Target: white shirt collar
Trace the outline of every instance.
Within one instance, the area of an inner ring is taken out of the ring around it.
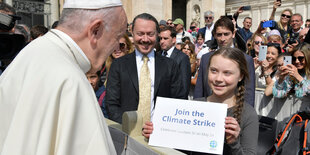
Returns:
[[[171,47],[167,52],[167,56],[165,56],[170,58],[171,55],[175,47],[176,46]]]
[[[206,30],[211,30],[213,30],[214,26],[214,24],[213,22],[210,28],[210,29],[207,27],[209,26],[206,26]]]
[[[234,43],[232,43],[233,44],[229,47],[234,48],[235,48]],[[219,47],[219,45],[217,48],[218,51]]]
[[[135,53],[137,57],[138,58],[140,58],[137,60],[143,61],[142,58],[143,58],[143,54],[136,49],[135,48]],[[154,55],[155,57],[155,52],[153,48],[152,51],[149,53],[147,55],[150,61],[153,61]]]

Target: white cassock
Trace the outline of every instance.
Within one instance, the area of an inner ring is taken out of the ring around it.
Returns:
[[[93,90],[86,77],[85,74],[90,68],[90,64],[88,60],[78,49],[79,47],[73,41],[69,41],[68,36],[60,31],[53,30],[45,35],[35,40],[22,50],[10,65],[0,77],[0,155],[55,155],[105,155],[116,154],[114,146],[107,126],[99,106]]]

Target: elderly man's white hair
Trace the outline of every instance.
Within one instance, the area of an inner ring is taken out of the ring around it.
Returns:
[[[103,19],[104,25],[106,30],[108,30],[109,29],[111,24],[112,24],[109,19],[109,18],[117,16],[116,12],[115,7],[108,7],[110,8],[94,9],[80,9],[64,8],[62,12],[62,14],[59,21],[59,26],[63,27],[69,30],[73,33],[79,33],[90,23],[97,19]]]
[[[208,10],[209,11],[204,12],[204,15],[205,17],[211,15],[213,17],[214,17],[214,13],[212,11]]]

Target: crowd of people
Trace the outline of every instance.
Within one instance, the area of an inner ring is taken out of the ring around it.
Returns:
[[[10,107],[14,112],[15,104],[21,102],[32,103],[37,96],[47,87],[55,87],[58,91],[46,91],[43,95],[47,97],[38,101],[63,106],[58,103],[66,101],[71,104],[86,102],[92,102],[95,95],[101,109],[103,116],[116,122],[122,123],[122,114],[127,111],[138,111],[143,118],[142,136],[149,138],[153,130],[152,116],[156,107],[156,96],[163,97],[223,103],[228,105],[228,112],[225,122],[225,141],[224,154],[257,154],[257,141],[259,132],[257,115],[267,116],[281,121],[300,110],[306,110],[310,105],[310,18],[303,27],[303,18],[301,14],[292,12],[289,8],[282,10],[279,21],[274,21],[276,11],[281,5],[281,1],[275,0],[270,18],[261,21],[255,32],[251,32],[252,18],[247,16],[243,20],[243,27],[238,26],[237,21],[239,14],[243,13],[244,6],[239,7],[232,16],[225,15],[215,19],[213,12],[209,10],[204,13],[205,27],[199,28],[195,22],[190,23],[190,28],[186,31],[184,21],[180,18],[157,21],[155,17],[147,13],[138,14],[127,26],[127,30],[123,25],[126,20],[121,16],[109,22],[112,30],[108,29],[93,15],[100,12],[83,10],[85,3],[74,5],[68,2],[64,7],[62,18],[52,28],[49,32],[46,27],[39,25],[33,26],[30,30],[25,24],[18,24],[8,31],[1,30],[0,32],[22,34],[28,46],[23,49],[0,77],[0,101],[9,103],[14,102],[14,106]],[[25,71],[34,74],[40,70],[41,74],[49,72],[61,75],[63,79],[56,77],[50,76],[45,79],[39,78],[32,79],[41,84],[39,89],[32,92],[26,92],[22,89],[29,89],[34,85],[23,85],[24,80],[30,80]],[[2,146],[5,142],[3,135],[10,134],[8,138],[15,137],[9,131],[10,124],[6,121],[0,120],[7,126],[0,134],[0,150],[9,151],[10,147]],[[98,10],[102,9],[105,19],[108,12],[116,15],[113,9],[125,14],[118,3],[116,7],[96,6]],[[73,117],[75,112],[81,112],[81,115],[87,115],[87,112],[98,112],[96,108],[90,108],[84,111],[78,107],[70,111],[59,111]],[[0,13],[16,14],[13,8],[4,3],[0,3]],[[71,27],[79,17],[85,19],[89,17],[88,26],[82,27]],[[18,100],[7,99],[4,95],[17,91]],[[106,137],[106,133],[98,131],[94,133],[90,131],[84,131],[90,135]],[[19,70],[20,78],[11,85],[15,76],[10,70]],[[91,127],[105,130],[105,124],[94,125],[94,121]],[[85,83],[87,78],[94,91],[86,92],[89,88]],[[25,63],[31,53],[36,53],[31,57],[31,61],[39,64]],[[266,27],[261,26],[267,21],[272,20],[272,26]],[[96,113],[91,118],[95,120],[103,119]],[[53,45],[47,52],[43,52],[49,43]],[[17,123],[13,120],[13,114],[9,114],[14,126]],[[3,93],[6,88],[11,86],[10,91]],[[35,65],[49,62],[50,64],[39,66]],[[43,71],[43,67],[55,68]],[[79,84],[73,85],[71,78]],[[28,114],[33,111],[29,110],[22,114]],[[81,128],[81,123],[73,124]],[[3,113],[4,104],[0,103]],[[84,78],[71,76],[81,76],[82,72]],[[28,66],[32,66],[33,70],[29,70]],[[70,140],[64,138],[63,143]],[[108,151],[110,145],[105,144]],[[52,43],[48,40],[58,40]],[[25,67],[19,68],[20,64]],[[194,154],[195,152],[184,152]],[[107,46],[112,49],[107,50]],[[61,53],[62,48],[65,52]]]

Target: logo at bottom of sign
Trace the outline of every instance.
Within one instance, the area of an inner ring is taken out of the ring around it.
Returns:
[[[210,142],[210,148],[212,149],[216,149],[217,145],[217,141],[213,140],[211,141]]]

